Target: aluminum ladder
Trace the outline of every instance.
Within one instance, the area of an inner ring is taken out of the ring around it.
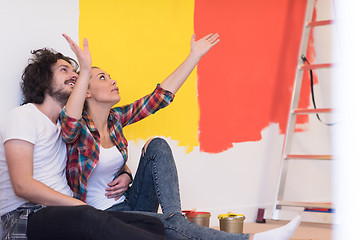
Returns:
[[[277,192],[277,197],[275,205],[270,215],[272,215],[271,219],[278,220],[289,220],[294,216],[285,212],[283,207],[292,207],[301,211],[300,209],[309,208],[315,208],[332,209],[332,205],[327,203],[294,202],[284,200],[284,194],[288,169],[289,160],[293,159],[302,160],[306,159],[313,160],[332,160],[332,155],[299,155],[291,154],[291,145],[293,138],[293,134],[295,130],[296,118],[298,115],[305,114],[330,113],[333,111],[329,108],[317,109],[304,109],[298,108],[301,88],[304,71],[312,69],[328,68],[333,66],[333,64],[327,63],[310,65],[303,63],[302,56],[306,56],[311,28],[332,24],[334,20],[316,21],[312,21],[316,0],[308,0],[307,5],[301,43],[300,47],[297,67],[292,97],[284,143]],[[331,214],[324,215],[319,213],[315,218],[311,216],[305,216],[302,214],[303,221],[312,222],[331,223]]]

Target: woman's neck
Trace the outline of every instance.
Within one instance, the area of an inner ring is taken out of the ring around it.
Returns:
[[[107,121],[111,108],[111,107],[102,106],[98,105],[89,105],[88,108],[88,113],[89,115],[92,119],[97,129],[100,133],[103,133],[108,131],[108,126]]]

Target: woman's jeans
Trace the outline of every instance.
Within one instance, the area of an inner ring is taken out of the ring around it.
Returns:
[[[123,202],[110,207],[107,211],[135,211],[143,214],[157,217],[162,221],[165,227],[166,236],[171,239],[249,239],[249,234],[231,234],[198,225],[190,222],[181,214],[181,208],[178,179],[177,171],[171,149],[165,140],[158,138],[154,138],[149,144],[145,152],[143,151],[133,183],[127,194],[127,199]],[[157,213],[159,204],[160,204],[163,214]]]

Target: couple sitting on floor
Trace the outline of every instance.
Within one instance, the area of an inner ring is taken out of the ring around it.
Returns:
[[[23,72],[21,85],[25,100],[23,105],[11,111],[1,127],[0,162],[0,212],[3,229],[3,239],[247,239],[290,239],[301,220],[298,216],[285,226],[266,232],[254,234],[232,234],[197,225],[188,221],[182,214],[180,200],[177,171],[170,147],[163,139],[157,138],[148,141],[144,146],[134,180],[127,164],[127,141],[123,133],[123,127],[136,122],[167,106],[173,101],[174,95],[183,84],[202,57],[219,42],[218,34],[210,34],[196,41],[194,34],[191,40],[191,50],[184,62],[149,94],[131,104],[113,108],[120,100],[119,90],[115,82],[106,71],[91,65],[91,57],[86,38],[83,51],[69,36],[64,36],[77,57],[80,67],[80,75],[76,71],[78,66],[75,60],[48,49],[40,49],[32,52],[33,57]],[[157,212],[159,204],[162,210],[161,214]]]

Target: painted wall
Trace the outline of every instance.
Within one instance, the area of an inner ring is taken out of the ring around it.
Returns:
[[[211,225],[218,225],[216,215],[230,211],[246,214],[247,221],[255,221],[257,207],[270,207],[274,202],[283,141],[296,61],[297,47],[301,30],[301,12],[304,8],[303,1],[282,0],[275,9],[269,1],[259,0],[251,2],[229,1],[167,1],[109,1],[98,4],[94,1],[65,1],[60,5],[44,0],[39,0],[34,4],[21,0],[1,3],[0,13],[1,31],[0,48],[5,57],[0,60],[1,72],[5,73],[1,79],[0,104],[2,114],[20,103],[19,79],[32,49],[51,47],[67,55],[73,56],[61,34],[65,32],[76,40],[88,37],[95,65],[107,70],[118,83],[123,104],[134,100],[149,92],[185,58],[189,50],[189,42],[192,32],[196,31],[198,37],[215,30],[221,34],[221,43],[205,56],[184,86],[179,92],[170,107],[143,121],[124,129],[129,139],[130,167],[135,171],[142,146],[147,138],[158,135],[167,138],[173,150],[179,173],[183,209],[197,208],[212,213]],[[286,193],[289,199],[309,201],[331,201],[330,167],[328,163],[295,164],[291,167],[296,170]],[[329,128],[324,127],[312,118],[302,118],[299,122],[303,131],[296,134],[294,150],[303,153],[329,153]],[[320,61],[327,57],[328,32],[315,32],[315,61]],[[331,104],[329,97],[330,84],[316,84],[315,90],[318,94],[319,106]],[[331,6],[328,0],[319,0],[318,17],[330,18]],[[309,90],[304,90],[302,105],[309,105]],[[317,73],[320,78],[328,73]],[[319,135],[323,137],[321,141],[317,141]]]

